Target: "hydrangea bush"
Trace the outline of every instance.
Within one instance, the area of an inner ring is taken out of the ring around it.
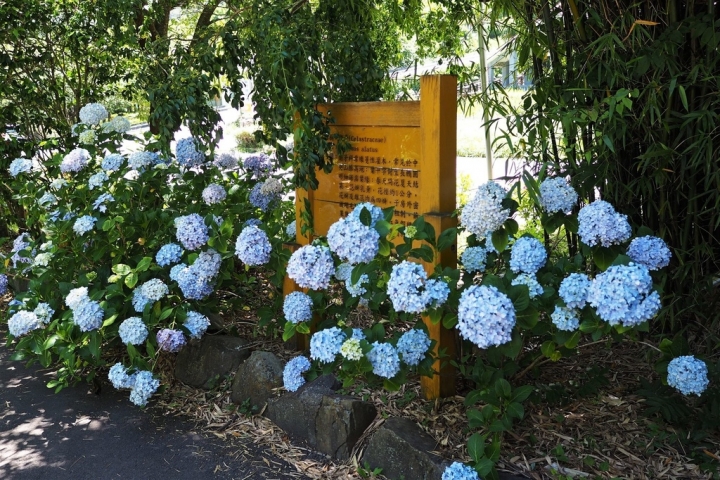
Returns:
[[[247,168],[230,153],[214,155],[193,137],[179,140],[173,156],[156,153],[150,144],[131,153],[120,149],[123,139],[139,140],[128,135],[126,121],[109,117],[102,105],[92,104],[80,110],[81,123],[74,128],[79,147],[56,153],[48,162],[20,158],[9,165],[16,196],[25,209],[29,232],[22,233],[12,244],[11,258],[0,262],[0,295],[14,284],[28,283],[27,291],[14,291],[13,307],[7,315],[11,341],[15,342],[16,358],[37,359],[45,366],[58,366],[58,377],[48,385],[59,389],[84,377],[90,380],[106,369],[103,351],[125,352],[122,362],[111,371],[110,379],[120,388],[130,389],[130,400],[143,406],[160,386],[152,371],[158,356],[178,351],[191,340],[201,338],[209,326],[208,313],[218,311],[222,302],[233,301],[224,292],[255,280],[255,267],[261,264],[275,285],[281,285],[289,252],[281,247],[286,227],[294,217],[292,202],[280,200],[289,185],[283,174],[275,171],[272,159],[265,154]],[[250,201],[252,190],[271,181],[273,202],[260,208]],[[236,245],[248,239],[256,243],[253,251],[236,256]],[[259,223],[242,240],[243,224],[253,218]],[[276,295],[275,311],[281,307],[281,295]]]

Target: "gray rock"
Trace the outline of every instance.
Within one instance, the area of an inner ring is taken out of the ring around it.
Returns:
[[[221,332],[227,330],[227,323],[225,319],[221,315],[213,313],[207,313],[206,315],[210,322],[209,330],[214,331]]]
[[[276,355],[270,352],[256,351],[251,354],[249,358],[239,366],[232,385],[231,398],[233,403],[240,404],[249,398],[252,406],[261,407],[273,396],[273,389],[283,386],[283,365]]]
[[[349,458],[353,448],[360,437],[375,418],[377,413],[375,406],[370,403],[351,397],[336,395],[324,395],[316,420],[316,428],[317,450],[338,459],[344,460]]]
[[[175,375],[177,379],[186,384],[196,387],[210,389],[214,387],[219,379],[236,371],[240,365],[250,354],[247,341],[241,338],[226,336],[211,336],[207,335],[197,342],[191,342],[182,349],[178,355],[175,370]]]
[[[430,452],[436,448],[436,441],[426,433],[414,422],[408,419],[391,417],[373,434],[369,441],[362,459],[362,463],[367,462],[371,468],[381,468],[383,475],[392,480],[440,480],[443,472],[442,458]]]

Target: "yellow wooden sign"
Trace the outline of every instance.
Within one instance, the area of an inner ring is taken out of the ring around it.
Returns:
[[[330,131],[344,136],[349,142],[351,148],[342,155],[335,155],[332,173],[318,172],[318,188],[313,191],[297,190],[297,242],[303,246],[312,240],[302,236],[302,211],[306,198],[310,203],[315,235],[326,235],[330,226],[339,219],[348,215],[358,203],[369,202],[382,208],[395,207],[393,222],[410,226],[420,214],[434,227],[437,234],[455,225],[452,214],[455,209],[456,181],[456,124],[457,85],[455,77],[446,75],[421,76],[420,101],[408,102],[373,102],[324,104],[319,109],[335,119]],[[447,357],[437,362],[434,369],[440,373],[432,378],[423,377],[423,391],[426,398],[454,395],[455,389],[455,371],[449,364],[455,353],[455,333],[424,319],[431,336]],[[444,266],[455,267],[456,253],[445,251],[437,261]],[[285,286],[286,294],[296,288],[289,280]],[[423,264],[429,274],[434,270],[436,264]],[[302,348],[307,346],[307,338],[297,344]]]

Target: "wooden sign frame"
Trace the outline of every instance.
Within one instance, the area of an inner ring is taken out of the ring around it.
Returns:
[[[456,207],[457,105],[457,79],[449,75],[433,75],[420,78],[420,101],[406,102],[366,102],[326,104],[318,108],[333,118],[331,132],[343,135],[350,141],[351,149],[345,155],[335,157],[332,173],[317,172],[319,189],[308,191],[298,188],[296,196],[297,245],[308,245],[313,239],[302,235],[302,211],[307,200],[311,208],[315,235],[325,235],[331,224],[348,214],[358,203],[370,202],[382,208],[396,206],[393,221],[409,225],[420,215],[435,228],[437,234],[456,225],[456,219],[451,216]],[[456,354],[456,336],[454,330],[449,330],[423,317],[431,338],[436,341],[435,353],[442,349],[446,356],[433,365],[437,374],[431,378],[422,377],[423,396],[428,399],[451,396],[455,393],[455,369],[449,364]],[[422,263],[429,275],[438,263],[444,267],[456,267],[456,248],[441,252],[436,263]],[[300,288],[287,277],[283,288],[285,295]],[[298,338],[297,348],[308,349],[309,338]]]

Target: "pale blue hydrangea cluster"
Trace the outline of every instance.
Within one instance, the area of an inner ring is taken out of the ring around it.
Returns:
[[[222,256],[215,251],[211,249],[206,252],[201,252],[193,264],[189,266],[182,264],[177,265],[171,269],[170,278],[176,282],[186,298],[192,300],[200,300],[210,295],[213,291],[212,283],[219,271],[221,264]]]
[[[125,160],[123,156],[119,154],[115,153],[108,153],[104,158],[101,163],[101,168],[106,171],[118,171],[122,166]]]
[[[668,368],[667,381],[668,385],[678,390],[684,395],[694,394],[700,396],[706,389],[709,383],[707,364],[691,355],[687,356],[676,357],[668,363]]]
[[[547,258],[547,253],[544,246],[540,241],[533,237],[529,237],[523,236],[517,240],[512,248],[510,262],[510,267],[513,272],[520,272],[534,274],[545,265]]]
[[[148,333],[148,329],[140,317],[130,317],[123,321],[119,327],[118,332],[122,342],[126,344],[141,345],[147,339]]]
[[[89,103],[82,107],[79,112],[79,117],[81,122],[87,125],[98,125],[108,117],[108,112],[105,107],[101,104],[97,103]]]
[[[28,233],[25,232],[16,237],[13,242],[13,246],[11,250],[12,255],[11,259],[13,263],[13,268],[18,268],[18,264],[25,263],[27,264],[32,263],[32,258],[29,257],[35,255],[35,250],[31,251],[29,256],[21,256],[20,252],[27,250],[29,250],[31,238]]]
[[[129,398],[132,403],[138,406],[145,406],[150,397],[156,392],[160,384],[159,380],[155,379],[150,371],[139,371],[134,374],[134,379]]]
[[[263,153],[255,155],[251,155],[245,158],[243,162],[243,166],[246,171],[251,172],[255,178],[263,177],[269,174],[272,169],[272,162],[270,157]]]
[[[558,177],[545,179],[539,186],[540,196],[540,202],[543,208],[549,213],[561,212],[565,213],[570,212],[578,200],[578,196],[575,190],[568,183],[564,178]]]
[[[192,339],[200,339],[205,333],[210,325],[210,320],[206,316],[194,311],[189,311],[187,314],[186,319],[183,325],[189,332]]]
[[[40,207],[48,209],[53,206],[57,204],[57,197],[53,194],[49,192],[45,192],[41,197],[41,198],[37,200],[37,203]]]
[[[312,309],[313,303],[311,298],[305,293],[296,291],[289,294],[284,298],[283,310],[286,320],[295,324],[311,320],[313,314]]]
[[[578,312],[576,309],[560,306],[556,306],[555,309],[551,315],[552,322],[559,330],[568,331],[576,331],[579,327],[579,321]]]
[[[247,265],[254,266],[264,265],[269,262],[272,249],[270,242],[266,233],[256,226],[248,226],[243,229],[236,240],[235,253],[240,260]]]
[[[136,288],[133,292],[132,304],[135,311],[139,313],[143,312],[146,306],[152,303],[150,299],[146,297],[142,294],[142,288]]]
[[[628,248],[627,255],[635,262],[643,265],[652,271],[661,269],[669,265],[670,260],[672,256],[671,252],[667,245],[661,238],[653,236],[644,236],[633,239]]]
[[[368,360],[372,366],[374,374],[384,378],[392,378],[397,375],[400,370],[400,361],[398,351],[390,343],[385,343],[373,342],[371,350],[366,355]]]
[[[310,362],[305,356],[298,356],[288,361],[283,372],[283,383],[285,389],[291,392],[297,391],[306,382],[302,374],[309,370],[311,366]]]
[[[174,222],[176,229],[176,236],[178,240],[184,248],[191,251],[196,250],[206,244],[209,238],[208,229],[202,217],[196,213],[176,218]]]
[[[427,280],[427,274],[421,265],[413,262],[404,261],[393,266],[387,288],[387,292],[392,302],[394,309],[399,312],[420,313],[433,305],[438,306],[445,302],[449,293],[449,286],[440,280]]]
[[[126,368],[120,363],[116,363],[111,367],[109,371],[108,378],[114,388],[121,389],[132,388],[135,379],[134,375],[129,375]]]
[[[33,313],[35,313],[41,323],[45,324],[49,323],[53,316],[55,311],[49,304],[44,302],[40,302],[34,310]]]
[[[90,299],[88,295],[88,291],[86,287],[80,287],[70,291],[65,300],[66,305],[73,311],[73,323],[79,326],[80,330],[84,332],[95,330],[101,327],[104,315],[104,312],[99,303]]]
[[[582,242],[587,245],[593,247],[599,245],[606,247],[616,244],[620,244],[630,238],[631,233],[631,229],[626,216],[616,212],[611,204],[602,200],[596,200],[595,202],[582,208],[578,214],[578,234]]]
[[[337,327],[330,328],[316,332],[312,335],[310,343],[310,356],[313,360],[317,360],[322,363],[330,363],[334,361],[336,356],[340,351],[342,345],[346,339],[346,335]]]
[[[486,267],[485,262],[487,258],[487,251],[482,247],[477,246],[466,248],[461,256],[461,261],[466,271],[471,273],[478,272],[484,272]]]
[[[291,223],[286,226],[285,232],[287,236],[294,240],[295,240],[296,236],[296,232],[297,228],[295,219]]]
[[[661,308],[660,296],[657,291],[653,290],[652,279],[647,268],[642,265],[630,263],[629,265],[618,265],[609,267],[606,271],[596,276],[589,289],[587,301],[595,308],[599,317],[611,325],[621,324],[626,327],[636,326],[654,317]]]
[[[186,341],[182,331],[170,329],[160,329],[156,335],[159,349],[169,352],[177,352],[185,345]]]
[[[65,299],[65,303],[71,310],[76,308],[82,300],[88,298],[88,291],[87,287],[79,287],[71,290],[68,294]]]
[[[473,468],[462,463],[454,462],[445,469],[442,475],[441,480],[481,480],[478,475],[478,474]]]
[[[341,219],[331,225],[328,231],[327,238],[330,249],[335,253],[344,261],[346,261],[352,265],[360,263],[368,263],[372,261],[377,254],[379,249],[379,234],[374,228],[364,225],[356,218],[352,216]]]
[[[96,134],[94,130],[85,130],[79,134],[78,139],[78,143],[86,145],[93,145],[97,138]]]
[[[478,188],[474,197],[463,207],[460,219],[461,225],[469,232],[481,238],[489,232],[493,232],[501,227],[510,214],[510,210],[502,207],[502,202],[507,193],[503,187],[493,181],[489,181]]]
[[[254,218],[250,218],[243,223],[243,228],[250,226],[254,226],[259,227],[262,225],[262,221],[260,219]]]
[[[532,299],[538,296],[543,294],[544,290],[538,281],[535,275],[526,273],[521,273],[514,278],[511,283],[513,285],[526,285],[529,290],[529,298]]]
[[[352,212],[351,211],[350,216],[360,221],[360,216],[363,209],[367,209],[371,216],[371,222],[370,226],[373,227],[375,226],[377,222],[384,219],[384,215],[381,208],[371,203],[367,202],[363,202],[356,205]]]
[[[198,150],[196,141],[192,138],[187,137],[178,141],[176,147],[176,157],[178,164],[187,168],[196,167],[202,165],[205,161],[205,157],[203,153]]]
[[[361,340],[365,340],[366,338],[365,334],[364,334],[362,329],[358,328],[353,328],[352,331],[351,338]]]
[[[122,116],[116,116],[109,121],[103,124],[103,131],[108,132],[125,133],[131,128],[131,124],[129,120]]]
[[[330,250],[326,247],[322,246],[306,245],[294,252],[290,257],[287,268],[287,274],[292,279],[302,288],[309,288],[315,290],[320,290],[328,287],[332,276],[335,272],[335,268]]]
[[[358,280],[358,282],[354,284],[351,281],[350,277],[345,281],[345,285],[348,292],[353,297],[358,297],[363,295],[368,291],[363,285],[369,284],[369,278],[367,274],[362,274]]]
[[[157,155],[151,152],[143,151],[138,151],[140,152],[135,152],[129,155],[127,162],[130,169],[140,171],[145,168],[149,167],[156,163]]]
[[[237,157],[230,153],[225,152],[215,156],[213,163],[217,168],[224,169],[231,169],[239,166]]]
[[[107,210],[107,204],[111,203],[115,201],[114,197],[109,193],[103,193],[94,201],[93,206],[93,210],[97,210],[104,214]]]
[[[263,193],[263,189],[264,183],[257,183],[252,189],[249,196],[249,201],[254,207],[259,208],[265,213],[270,207],[273,204],[281,198],[280,194],[271,192],[267,193]]]
[[[403,334],[398,341],[397,346],[397,350],[403,362],[410,366],[417,366],[424,358],[431,344],[431,340],[423,330],[416,329],[412,329]]]
[[[18,175],[22,173],[28,173],[32,171],[32,161],[28,159],[22,158],[15,158],[11,163],[9,167],[9,172],[12,177],[16,177]]]
[[[4,274],[0,274],[0,296],[2,296],[6,294],[8,290],[8,277]]]
[[[90,159],[90,155],[87,150],[80,148],[76,148],[64,157],[60,165],[60,169],[61,173],[74,173],[83,170],[87,165]]]
[[[334,275],[339,281],[347,281],[351,279],[352,271],[354,267],[348,263],[341,263],[336,269]]]
[[[142,284],[141,288],[142,295],[154,302],[159,300],[169,293],[169,288],[162,280],[158,279],[152,279]]]
[[[81,236],[93,229],[97,220],[95,217],[88,215],[84,215],[76,220],[73,226],[73,230],[79,235]]]
[[[206,204],[211,205],[216,204],[222,202],[226,198],[227,194],[224,188],[218,184],[212,183],[205,188],[202,192],[202,197]]]
[[[180,262],[182,255],[182,248],[178,245],[174,243],[168,243],[170,244],[163,245],[157,253],[155,259],[159,266],[164,267]]]
[[[343,344],[340,350],[340,355],[344,358],[351,361],[358,361],[362,359],[364,355],[362,349],[361,343],[361,339],[355,338],[348,338]]]
[[[560,297],[569,308],[581,309],[586,305],[588,293],[592,282],[587,275],[580,273],[572,273],[561,282],[558,293]]]
[[[283,188],[282,184],[279,179],[274,177],[270,177],[265,180],[262,184],[261,191],[262,194],[268,196],[279,196],[282,194]]]
[[[480,348],[486,348],[503,344],[511,341],[511,334],[516,322],[516,313],[510,298],[493,286],[481,286],[473,285],[463,292],[459,301],[458,314],[458,323],[457,327],[462,337],[472,342]]]
[[[34,330],[41,328],[42,324],[37,316],[34,312],[26,311],[19,311],[11,316],[8,320],[8,330],[11,335],[15,337],[20,337]]]

